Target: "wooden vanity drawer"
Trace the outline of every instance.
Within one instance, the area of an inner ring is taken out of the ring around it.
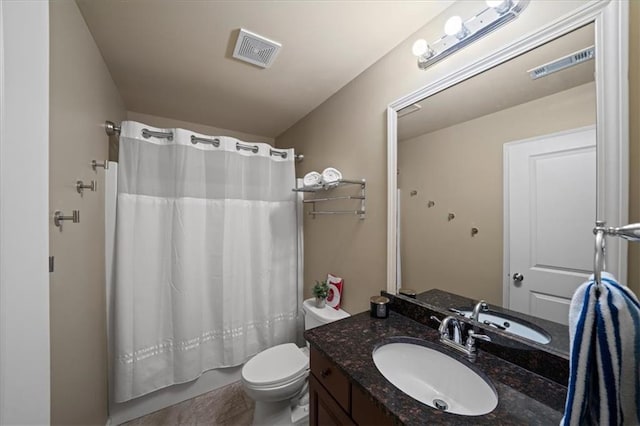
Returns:
[[[354,385],[352,388],[352,408],[351,417],[358,425],[375,426],[389,426],[393,425],[393,422],[389,416],[385,413],[383,409],[379,407],[372,401],[368,398],[364,392]]]
[[[330,360],[325,357],[316,349],[312,347],[310,350],[310,361],[311,371],[319,383],[321,383],[328,392],[348,414],[350,412],[351,388],[349,380]]]
[[[357,425],[353,422],[348,413],[345,412],[336,401],[318,381],[313,374],[309,376],[309,426],[353,426]]]

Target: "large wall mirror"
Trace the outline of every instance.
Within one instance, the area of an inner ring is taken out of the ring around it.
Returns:
[[[593,273],[593,228],[597,219],[617,226],[627,222],[627,153],[626,64],[626,37],[618,33],[621,23],[619,2],[584,5],[583,9],[517,42],[389,105],[389,158],[388,291],[395,293],[399,287],[409,287],[420,293],[438,289],[507,309],[567,325],[568,307],[573,291]],[[613,239],[607,243],[607,269],[622,279],[626,278],[626,249],[625,242]]]

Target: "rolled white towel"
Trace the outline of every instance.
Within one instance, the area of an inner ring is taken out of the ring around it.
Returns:
[[[314,187],[321,186],[322,184],[322,178],[321,174],[315,171],[313,171],[306,174],[303,179],[303,183],[305,187]]]
[[[327,167],[322,173],[322,179],[324,183],[329,185],[336,184],[342,179],[342,175],[340,171],[334,168],[330,167]]]

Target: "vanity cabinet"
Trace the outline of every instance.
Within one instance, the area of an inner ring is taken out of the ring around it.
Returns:
[[[333,397],[328,392],[317,380],[313,374],[309,379],[310,411],[310,417],[309,421],[311,426],[320,425],[324,426],[343,425],[343,426],[356,424],[350,417],[348,413],[341,408]]]
[[[332,361],[323,355],[316,349],[312,347],[310,353],[311,374],[309,378],[310,412],[310,426],[357,425],[389,425],[393,424],[392,420],[378,407],[370,400],[364,392],[350,382],[347,376],[338,369]]]

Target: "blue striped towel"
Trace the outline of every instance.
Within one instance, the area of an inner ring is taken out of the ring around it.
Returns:
[[[571,301],[569,318],[570,344],[570,376],[564,416],[560,425],[589,425],[593,424],[608,425],[640,425],[640,381],[638,364],[640,359],[640,304],[636,296],[626,287],[619,284],[611,274],[602,273],[602,282],[598,296],[593,277],[578,288]]]

